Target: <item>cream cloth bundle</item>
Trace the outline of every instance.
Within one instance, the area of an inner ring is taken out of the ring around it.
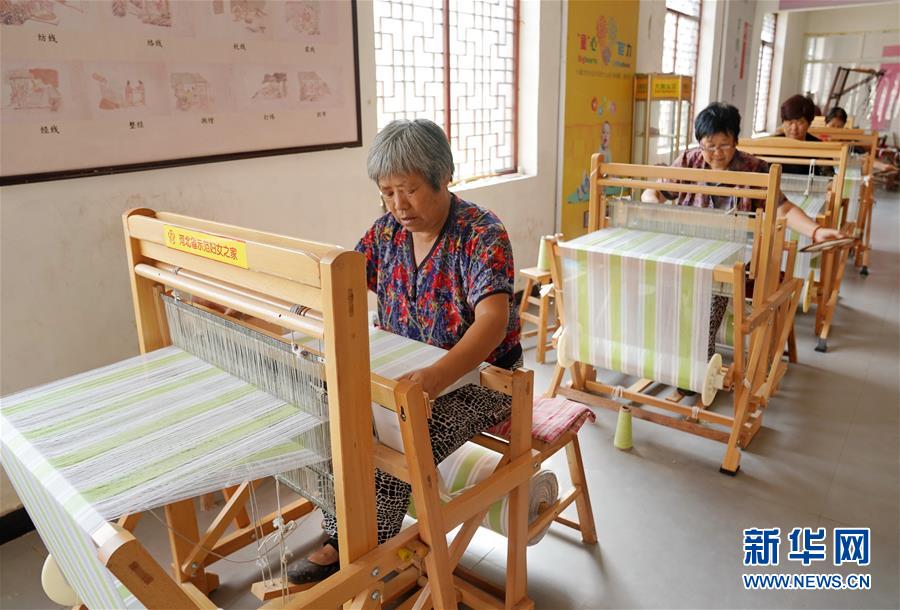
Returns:
[[[708,336],[713,287],[713,269],[718,265],[729,265],[742,260],[746,245],[737,242],[621,228],[607,228],[560,244],[563,267],[563,285],[566,326],[563,347],[565,358],[699,392],[703,390],[708,363]]]
[[[471,442],[467,442],[438,465],[439,491],[443,502],[448,502],[491,475],[494,471],[502,456],[498,453]],[[541,470],[533,475],[530,481],[528,503],[528,521],[529,525],[537,519],[542,510],[558,499],[559,487],[556,475],[550,470]],[[492,505],[482,522],[482,526],[502,535],[508,535],[509,498],[507,496]],[[549,528],[550,523],[527,542],[530,547],[541,540]],[[415,518],[415,509],[411,502],[409,514]]]

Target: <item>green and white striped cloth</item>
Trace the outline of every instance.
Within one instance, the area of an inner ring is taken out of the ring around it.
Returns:
[[[831,179],[826,177],[814,177],[789,175],[782,176],[781,189],[785,196],[813,220],[823,211],[826,203],[826,188]],[[793,272],[794,276],[807,281],[811,271],[816,282],[819,278],[820,253],[798,252],[796,258]],[[788,228],[785,239],[788,241],[797,240],[799,250],[811,244],[812,239]]]
[[[439,491],[442,502],[449,502],[491,475],[502,458],[500,454],[468,441],[437,466],[439,478]],[[538,517],[542,509],[550,505],[558,499],[559,490],[558,479],[552,471],[540,470],[530,478],[528,506],[528,524],[533,523]],[[504,536],[508,535],[509,496],[505,496],[490,507],[481,525]],[[526,543],[530,546],[539,542],[550,527],[550,523]],[[415,508],[412,501],[408,512],[411,516],[416,517]]]
[[[745,245],[741,243],[621,228],[607,228],[560,244],[563,266],[563,284],[568,358],[595,366],[697,391],[702,391],[706,369],[714,267],[743,260]]]
[[[122,589],[98,562],[90,537],[103,520],[158,506],[296,467],[323,461],[322,437],[327,434],[327,423],[208,364],[174,346],[2,398],[2,462],[45,543],[57,559],[68,581],[90,608],[135,607],[122,596]]]
[[[842,219],[838,226],[842,226],[844,222],[857,222],[859,212],[861,188],[864,181],[862,174],[862,169],[863,159],[858,156],[851,156],[845,173],[843,191],[843,197],[848,199],[847,217]]]
[[[371,326],[369,330],[370,354],[370,368],[373,373],[391,379],[396,379],[414,370],[432,365],[446,354],[447,350],[392,333]],[[373,418],[376,438],[382,443],[398,451],[403,451],[402,438],[396,413],[373,402]],[[474,369],[444,390],[442,395],[470,383],[478,384],[480,380],[479,369]]]

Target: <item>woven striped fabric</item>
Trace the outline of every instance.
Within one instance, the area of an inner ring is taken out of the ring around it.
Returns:
[[[133,607],[119,595],[122,590],[97,561],[89,536],[103,520],[158,506],[324,459],[322,435],[327,434],[327,423],[228,374],[174,346],[2,398],[2,456],[10,478],[36,526],[73,588],[90,608]]]
[[[444,349],[388,332],[371,326],[369,331],[370,353],[370,366],[372,372],[390,379],[396,379],[417,369],[429,366],[437,361],[448,352]],[[382,443],[398,451],[403,451],[402,438],[396,413],[373,402],[373,419],[376,438]],[[443,391],[442,395],[470,383],[478,384],[480,380],[479,369],[475,369],[462,377]]]
[[[838,226],[842,226],[844,222],[857,222],[859,211],[861,190],[864,179],[862,175],[862,164],[863,162],[861,157],[851,157],[845,172],[843,191],[843,197],[848,199],[848,205],[846,218],[842,218]]]
[[[730,265],[743,259],[746,245],[734,242],[620,228],[607,228],[560,244],[563,266],[563,285],[568,357],[576,361],[696,391],[702,390],[707,363],[709,324],[714,268],[718,265]]]
[[[502,455],[471,442],[463,445],[438,465],[439,491],[442,502],[449,502],[488,477],[493,473]],[[530,481],[528,504],[528,524],[536,520],[541,510],[556,501],[559,491],[558,481],[554,473],[548,470],[541,470],[533,475]],[[506,496],[491,506],[481,525],[504,536],[508,535],[509,498]],[[528,541],[528,546],[539,542],[549,528],[549,524]],[[411,502],[408,513],[415,518],[415,507]]]
[[[105,521],[76,489],[72,487],[29,441],[25,439],[5,417],[0,416],[2,427],[2,456],[3,466],[18,494],[48,551],[56,560],[67,581],[84,604],[91,608],[105,609],[138,608],[144,607],[99,561],[91,536]]]
[[[432,365],[439,360],[446,354],[447,350],[385,331],[379,328],[370,327],[369,333],[370,351],[370,367],[372,372],[387,378],[396,379],[414,370]],[[464,385],[471,383],[479,383],[479,369],[473,369],[441,393],[446,394]]]
[[[813,179],[816,185],[807,192],[799,189],[803,186],[800,182],[785,181],[784,176],[781,185],[785,196],[808,216],[814,220],[823,212],[826,202],[826,195],[823,184],[831,181],[827,178],[817,177]],[[794,276],[807,281],[811,273],[815,281],[819,280],[820,253],[798,252],[796,258],[793,272]],[[812,243],[810,238],[790,229],[786,233],[785,239],[789,241],[794,240],[798,241],[798,250],[804,248]],[[807,183],[805,176],[802,182]]]

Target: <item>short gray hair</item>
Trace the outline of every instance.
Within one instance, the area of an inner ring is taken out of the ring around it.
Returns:
[[[390,176],[417,173],[430,183],[434,190],[438,190],[452,179],[454,168],[452,153],[445,133],[438,125],[428,119],[417,119],[413,120],[399,119],[388,124],[377,134],[368,153],[367,168],[369,177],[377,183],[383,178]]]

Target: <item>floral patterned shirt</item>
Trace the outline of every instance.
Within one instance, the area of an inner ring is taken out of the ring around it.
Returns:
[[[519,317],[513,297],[515,271],[511,246],[507,231],[494,213],[452,195],[450,211],[441,232],[428,254],[417,267],[414,257],[412,235],[389,212],[379,218],[357,244],[356,250],[366,255],[368,288],[377,294],[379,322],[385,330],[447,349],[452,348],[475,321],[475,308],[481,300],[493,294],[504,293],[509,295],[509,319],[506,336],[488,358],[489,362],[509,369],[521,354]]]
[[[668,199],[676,199],[676,204],[681,205],[728,210],[736,206],[739,211],[749,212],[766,203],[762,200],[754,200],[747,198],[740,198],[737,202],[733,196],[716,196],[697,193],[670,193],[663,191],[663,195]],[[734,171],[768,173],[769,169],[768,163],[750,154],[736,149],[734,155],[726,171]],[[675,161],[671,167],[699,169],[712,169],[706,163],[699,148],[684,151]]]

